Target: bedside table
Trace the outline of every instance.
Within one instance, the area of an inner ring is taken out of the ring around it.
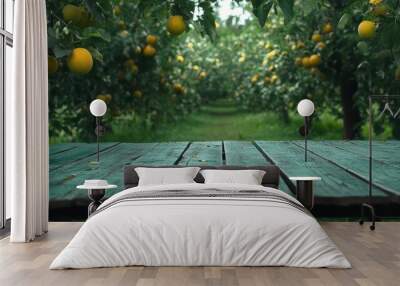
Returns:
[[[319,177],[289,177],[290,180],[295,181],[296,181],[296,197],[306,208],[310,210],[313,208],[314,204],[314,181],[319,181],[322,179]]]
[[[88,217],[98,208],[103,201],[101,200],[103,199],[105,195],[105,191],[108,189],[116,188],[118,186],[114,185],[110,185],[106,180],[85,180],[84,184],[82,185],[77,186],[77,189],[86,189],[88,192],[88,196],[91,201],[91,202],[88,207]]]

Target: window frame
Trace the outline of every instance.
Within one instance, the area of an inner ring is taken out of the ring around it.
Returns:
[[[6,88],[5,84],[6,66],[6,50],[7,46],[13,48],[13,34],[6,30],[6,0],[0,0],[0,64],[1,62],[0,71],[0,228],[1,232],[8,228],[10,224],[6,222],[6,201],[5,178],[5,133],[5,96]],[[15,5],[15,1],[12,0],[12,5]]]

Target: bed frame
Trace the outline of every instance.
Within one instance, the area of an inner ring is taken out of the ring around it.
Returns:
[[[262,183],[263,186],[270,187],[278,189],[279,187],[280,170],[278,166],[269,165],[267,166],[196,166],[203,170],[206,169],[229,170],[246,170],[251,169],[262,170],[266,172],[263,178]],[[138,165],[129,165],[124,167],[124,189],[135,187],[138,185],[139,178],[137,172],[136,174],[135,168],[140,167],[163,168],[177,168],[188,167],[186,166],[175,166],[177,165],[169,166],[160,166]],[[194,178],[197,183],[204,183],[204,179],[200,173]]]

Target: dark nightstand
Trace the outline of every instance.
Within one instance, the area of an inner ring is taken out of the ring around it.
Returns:
[[[105,195],[105,191],[108,189],[116,188],[118,186],[108,184],[106,180],[85,180],[85,184],[77,186],[77,189],[86,189],[88,192],[88,196],[91,201],[91,202],[88,207],[88,217],[98,208],[103,201],[101,200],[103,199]]]
[[[313,208],[314,204],[314,181],[319,181],[322,179],[319,177],[290,177],[289,179],[293,181],[296,181],[296,197],[306,208],[310,210]]]

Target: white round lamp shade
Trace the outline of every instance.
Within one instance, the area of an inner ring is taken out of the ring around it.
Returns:
[[[97,99],[95,100],[93,100],[90,105],[90,111],[92,115],[96,117],[100,117],[104,115],[105,114],[107,110],[107,106],[106,104],[103,100]]]
[[[314,112],[314,104],[311,100],[307,99],[303,99],[298,103],[297,110],[300,115],[304,117],[309,116],[311,116]]]

